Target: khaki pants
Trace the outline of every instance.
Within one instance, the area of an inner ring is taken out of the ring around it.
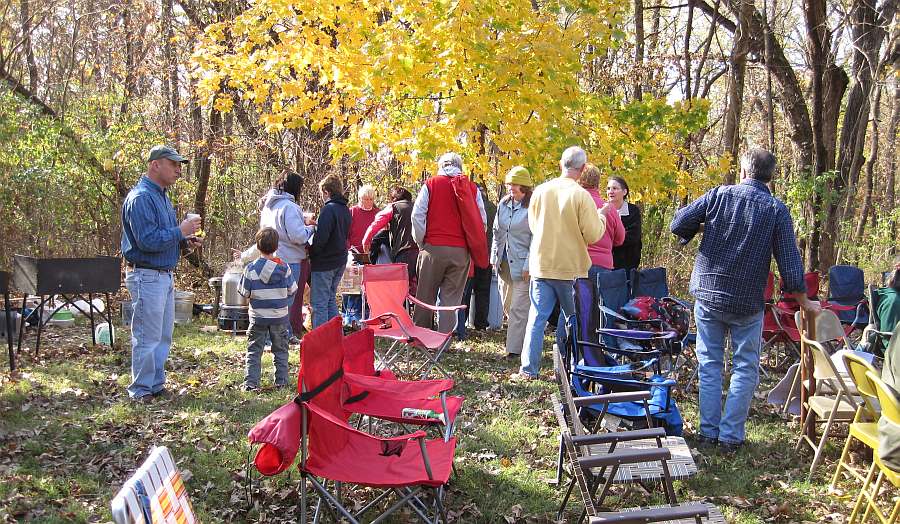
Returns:
[[[525,335],[527,321],[530,305],[529,287],[530,279],[522,279],[514,280],[511,275],[508,262],[504,260],[499,268],[499,288],[505,314],[508,318],[506,345],[507,352],[516,355],[521,354]]]
[[[467,249],[462,247],[435,246],[426,243],[419,253],[417,263],[418,280],[416,298],[424,303],[435,305],[439,294],[442,306],[456,306],[461,304],[469,269],[470,257]],[[433,329],[434,323],[434,316],[432,311],[416,306],[414,314],[414,321],[417,326]],[[455,326],[457,315],[454,311],[439,313],[438,331],[449,334]]]

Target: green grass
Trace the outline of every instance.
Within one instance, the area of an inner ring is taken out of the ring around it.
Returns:
[[[117,489],[156,444],[169,446],[182,468],[195,510],[203,522],[291,522],[298,500],[296,471],[255,482],[253,504],[246,499],[244,468],[248,450],[246,434],[253,424],[292,397],[285,390],[246,394],[238,389],[243,377],[244,338],[201,332],[198,325],[178,328],[168,367],[169,388],[178,393],[174,398],[142,406],[128,402],[124,388],[130,379],[128,350],[91,346],[86,327],[58,329],[44,341],[40,359],[35,361],[30,351],[22,355],[20,373],[0,376],[0,522],[81,522],[110,520],[109,502]],[[466,397],[457,432],[456,477],[451,481],[447,503],[452,520],[463,522],[553,522],[562,491],[554,484],[558,429],[549,404],[553,382],[510,383],[508,377],[518,365],[503,358],[502,336],[490,333],[455,345],[444,361],[456,380],[458,392]],[[810,484],[805,481],[810,454],[793,452],[798,426],[775,415],[757,399],[748,426],[748,447],[731,457],[709,452],[695,454],[701,472],[691,480],[675,483],[680,500],[705,500],[716,504],[732,522],[842,521],[849,511],[856,486],[847,480],[841,486],[848,495],[842,498],[827,493],[827,485],[843,440],[833,446]],[[632,488],[612,501],[631,506],[660,502],[660,497]],[[684,395],[679,400],[689,434],[696,422],[695,395]],[[271,355],[263,358],[264,384],[273,374]],[[550,379],[550,359],[545,357],[543,377]],[[577,504],[570,501],[567,516],[577,517]],[[291,355],[292,372],[296,373],[297,353]],[[393,522],[412,521],[401,514]]]

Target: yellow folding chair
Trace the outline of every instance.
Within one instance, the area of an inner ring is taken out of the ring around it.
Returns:
[[[883,463],[877,449],[876,449],[873,463],[869,470],[864,483],[857,497],[849,522],[854,523],[861,507],[863,498],[867,499],[867,506],[861,522],[867,521],[870,512],[874,512],[880,522],[894,524],[900,514],[900,497],[896,497],[897,499],[890,514],[887,518],[877,505],[876,500],[881,490],[882,483],[886,479],[896,488],[900,488],[900,472],[892,469]],[[900,425],[900,399],[895,391],[882,381],[877,372],[868,371],[867,376],[875,387],[881,407],[881,416],[886,418],[893,424]],[[873,489],[869,491],[873,478],[875,481]],[[876,469],[878,472],[877,479],[875,475]]]
[[[840,321],[833,311],[824,310],[815,318],[816,340],[809,339],[804,326],[799,321],[799,311],[797,317],[801,338],[801,347],[809,350],[813,358],[812,378],[816,383],[816,393],[807,398],[805,404],[807,415],[801,426],[801,432],[795,448],[799,450],[804,443],[808,444],[815,454],[809,471],[808,480],[810,480],[816,467],[821,460],[825,444],[829,438],[831,430],[835,422],[852,423],[856,414],[858,403],[832,361],[823,344],[842,343],[844,334]],[[818,443],[807,435],[807,429],[821,419],[826,421]],[[802,384],[808,390],[812,389],[810,384]]]
[[[851,466],[848,460],[851,441],[855,438],[874,451],[876,450],[878,445],[877,422],[880,413],[875,386],[865,374],[870,371],[877,374],[877,370],[866,360],[855,354],[845,353],[843,359],[846,368],[862,400],[859,404],[853,421],[850,425],[849,434],[829,487],[833,490],[842,471],[846,471],[851,477],[863,482],[865,481],[865,474],[859,472]]]

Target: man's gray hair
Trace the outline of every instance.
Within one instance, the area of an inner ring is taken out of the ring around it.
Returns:
[[[581,147],[575,146],[571,146],[564,151],[560,160],[560,166],[563,170],[570,171],[576,171],[581,169],[587,162],[587,157],[585,152]]]
[[[746,174],[749,177],[760,182],[767,183],[771,181],[776,167],[776,160],[775,156],[766,150],[761,148],[752,148],[743,154],[740,160],[741,164],[741,168]]]
[[[374,199],[376,192],[374,187],[369,184],[365,184],[358,189],[357,194],[358,199],[361,200],[363,197],[368,196],[372,197]]]
[[[439,158],[437,163],[439,169],[447,165],[451,165],[455,166],[461,170],[463,169],[463,164],[462,159],[459,154],[453,152],[449,152],[444,154]]]

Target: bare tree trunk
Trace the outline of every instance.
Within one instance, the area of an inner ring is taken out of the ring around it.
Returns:
[[[894,94],[892,102],[892,111],[887,133],[887,150],[888,166],[886,172],[886,180],[885,203],[884,209],[893,211],[897,209],[896,190],[896,171],[898,167],[897,150],[896,146],[897,140],[897,136],[900,126],[900,81],[895,76],[894,81]],[[896,222],[892,214],[890,220],[891,239],[893,239],[891,251],[892,256],[896,251]]]
[[[872,199],[874,183],[874,166],[877,162],[879,154],[879,128],[880,110],[882,90],[880,85],[875,87],[875,93],[871,111],[872,115],[872,131],[870,137],[870,146],[869,157],[866,163],[866,181],[865,194],[855,235],[857,242],[861,242],[865,230],[867,219],[872,207]]]
[[[123,4],[122,9],[123,32],[125,43],[125,74],[123,99],[120,108],[120,115],[124,116],[128,114],[130,101],[134,94],[135,84],[135,73],[134,40],[132,33],[133,31],[131,20],[131,9],[130,0],[126,0]]]
[[[725,125],[723,135],[723,153],[727,153],[731,158],[733,166],[737,166],[737,157],[740,145],[740,127],[746,71],[746,61],[750,46],[750,31],[748,20],[751,15],[749,10],[751,6],[744,0],[738,0],[734,10],[737,17],[737,27],[729,62],[731,71],[728,94],[728,106],[725,118]],[[726,175],[725,184],[735,184],[736,174],[734,167]]]
[[[691,84],[691,55],[690,42],[692,30],[694,13],[694,5],[693,0],[688,0],[687,3],[688,12],[687,21],[685,29],[684,42],[684,72],[685,84],[683,98],[688,99],[691,95],[692,91]]]
[[[165,60],[165,66],[168,76],[169,95],[166,101],[170,119],[168,123],[173,142],[176,146],[180,146],[181,138],[181,119],[180,94],[178,72],[178,62],[173,41],[174,36],[173,23],[173,0],[162,0],[164,19],[164,25],[163,32],[165,40],[163,48]]]
[[[169,54],[171,43],[172,4],[170,0],[161,0],[161,17],[160,19],[163,53],[165,60],[165,66],[162,70],[161,86],[162,90],[162,96],[164,100],[163,111],[163,117],[165,124],[168,127],[170,134],[173,128],[172,107],[171,103],[173,87],[170,82],[168,67],[169,65]],[[179,144],[175,143],[176,149]]]
[[[823,134],[823,129],[825,54],[827,48],[828,30],[826,24],[825,0],[803,0],[804,11],[810,54],[809,58],[812,74],[812,83],[813,99],[811,108],[813,148],[813,164],[812,175],[815,179],[819,179],[826,169],[827,157]],[[819,254],[821,226],[818,210],[822,204],[822,194],[817,190],[812,207],[813,224],[811,237],[807,247],[807,267],[811,269],[819,269]]]
[[[840,237],[839,227],[845,217],[851,214],[856,205],[853,197],[864,161],[864,146],[872,97],[874,92],[873,85],[881,65],[878,56],[887,25],[880,17],[873,0],[854,0],[851,7],[850,24],[853,41],[853,52],[852,71],[854,82],[847,99],[841,131],[838,160],[836,167],[838,172],[829,189],[833,196],[825,208],[825,234],[821,249],[822,269],[836,262],[837,242]],[[896,9],[896,2],[884,2],[882,15],[891,20]]]
[[[634,57],[636,74],[633,90],[635,100],[640,100],[643,94],[644,62],[644,49],[645,41],[643,11],[644,11],[643,0],[633,0],[635,25],[635,53]]]
[[[28,88],[31,93],[37,93],[39,79],[39,75],[32,44],[31,36],[32,30],[31,23],[30,0],[21,0],[20,5],[20,16],[22,32],[22,44],[26,56],[26,60],[29,81]]]

